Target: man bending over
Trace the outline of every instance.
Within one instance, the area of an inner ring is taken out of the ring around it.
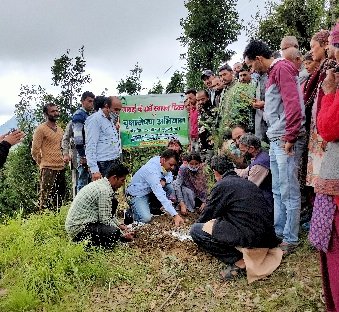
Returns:
[[[118,222],[115,216],[115,213],[118,206],[118,202],[114,196],[114,192],[123,185],[129,172],[127,168],[122,163],[113,163],[108,170],[105,178],[99,179],[83,187],[76,196],[73,201],[67,216],[65,226],[67,232],[74,242],[82,241],[88,238],[93,246],[98,246],[109,247],[113,246],[116,241],[120,239],[128,241],[133,239],[133,233],[125,231],[126,227]]]

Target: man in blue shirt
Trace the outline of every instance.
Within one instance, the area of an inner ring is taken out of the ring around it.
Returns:
[[[171,201],[167,198],[166,193],[162,186],[160,181],[165,178],[174,169],[178,159],[178,155],[174,150],[167,149],[160,156],[156,156],[152,158],[135,173],[127,189],[127,194],[131,197],[130,201],[130,205],[133,211],[134,220],[140,222],[147,223],[151,221],[152,215],[150,211],[150,200],[154,195],[168,213],[174,217],[175,226],[177,226],[184,222],[173,206]]]
[[[86,120],[85,125],[85,131],[86,147],[85,151],[88,165],[92,176],[92,181],[102,178],[104,176],[111,165],[120,161],[119,157],[121,151],[119,134],[115,124],[113,122],[111,116],[111,112],[118,114],[122,107],[121,101],[116,97],[107,97],[104,102],[104,106]]]
[[[93,110],[93,106],[95,95],[91,92],[87,91],[82,94],[81,101],[81,108],[77,110],[74,114],[72,118],[72,127],[75,147],[77,151],[77,193],[83,187],[89,183],[91,179],[87,163],[85,152],[85,137],[84,125],[87,118]]]

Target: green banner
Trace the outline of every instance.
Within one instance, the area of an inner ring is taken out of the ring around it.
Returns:
[[[122,146],[126,148],[131,147],[143,147],[159,145],[166,145],[171,138],[179,139],[182,144],[188,145],[188,114],[184,106],[184,94],[176,93],[174,94],[166,94],[130,96],[120,97],[123,107],[120,116],[120,126]]]

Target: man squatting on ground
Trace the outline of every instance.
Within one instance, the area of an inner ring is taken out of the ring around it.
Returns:
[[[112,247],[117,240],[129,241],[133,239],[134,232],[128,232],[125,225],[119,223],[115,216],[118,205],[114,192],[123,185],[129,172],[127,168],[122,163],[117,163],[110,166],[105,177],[90,183],[82,188],[76,196],[72,203],[67,216],[65,224],[66,230],[73,241],[77,242],[89,239],[91,245],[95,246]]]
[[[166,175],[175,168],[178,161],[178,154],[173,150],[167,149],[160,156],[156,156],[152,158],[135,173],[127,189],[127,194],[130,198],[130,206],[133,212],[135,222],[136,221],[146,223],[150,222],[152,217],[150,201],[154,195],[157,200],[172,217],[173,215],[175,224],[177,226],[184,222],[173,206],[171,201],[167,198],[166,193],[162,186],[160,180],[165,179],[166,181]]]

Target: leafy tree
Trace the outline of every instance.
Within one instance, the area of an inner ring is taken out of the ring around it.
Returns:
[[[30,145],[26,143],[22,143],[11,150],[4,168],[0,177],[1,182],[0,203],[0,217],[2,218],[6,215],[11,215],[15,212],[22,210],[25,214],[33,212],[37,210],[38,196],[39,174],[37,166],[31,156]]]
[[[51,68],[52,76],[52,85],[61,87],[60,94],[54,99],[56,104],[59,106],[60,114],[60,122],[67,124],[69,117],[76,111],[81,96],[83,84],[92,82],[89,74],[85,74],[85,70],[86,62],[84,58],[84,45],[79,50],[80,55],[73,57],[70,56],[70,50],[68,50],[61,57],[54,60],[54,64]]]
[[[42,111],[37,108],[40,107],[45,103],[49,101],[53,101],[53,97],[47,93],[45,89],[41,86],[31,85],[33,86],[25,85],[21,85],[19,96],[20,100],[15,106],[15,114],[19,128],[25,132],[26,136],[25,140],[31,140],[33,132],[38,123],[42,123],[43,119]]]
[[[185,86],[184,79],[185,75],[183,72],[175,71],[172,76],[170,81],[166,87],[166,93],[183,93],[185,88]]]
[[[183,32],[182,36],[178,38],[182,45],[188,48],[187,53],[183,56],[187,61],[187,85],[191,87],[197,87],[201,85],[200,76],[202,69],[208,69],[215,70],[223,62],[229,60],[234,52],[230,50],[227,50],[227,46],[236,40],[241,28],[241,26],[238,21],[239,16],[236,10],[236,0],[186,0],[185,5],[188,11],[188,15],[185,19],[181,19],[180,24],[183,28]]]
[[[128,77],[127,75],[125,80],[121,79],[118,83],[117,89],[119,95],[127,94],[128,95],[138,95],[140,92],[142,88],[141,74],[143,70],[139,65],[138,63],[133,67],[135,68],[130,70],[130,74]]]
[[[163,87],[161,82],[160,79],[159,79],[148,92],[148,94],[162,94],[164,90],[164,87]]]
[[[280,43],[282,38],[287,35],[294,35],[298,40],[300,48],[303,52],[308,51],[310,47],[309,43],[312,35],[322,28],[326,29],[330,28],[332,23],[339,15],[339,5],[332,0],[328,1],[324,0],[307,0],[303,1],[287,0],[283,0],[280,4],[270,1],[266,3],[266,13],[262,17],[258,12],[253,20],[258,22],[251,23],[246,29],[248,36],[254,38],[260,38],[267,42],[272,49],[276,50],[280,50]]]
[[[326,23],[327,27],[325,27],[329,29],[338,21],[339,15],[339,2],[336,0],[325,0],[325,5]]]
[[[51,102],[55,103],[59,106],[61,113],[61,119],[59,125],[63,126],[68,122],[70,114],[75,111],[76,107],[75,103],[81,95],[83,83],[90,82],[90,76],[85,74],[84,46],[80,50],[80,56],[72,58],[69,50],[59,58],[55,59],[52,68],[52,81],[55,86],[60,86],[60,94],[55,97],[47,93],[45,89],[41,86],[35,86],[21,85],[19,96],[20,100],[16,105],[15,113],[18,123],[19,128],[23,130],[26,134],[24,141],[11,152],[6,163],[5,168],[1,173],[0,213],[12,213],[22,208],[26,214],[35,210],[37,206],[38,188],[39,180],[38,175],[38,169],[31,156],[31,145],[33,132],[39,123],[44,122],[44,117],[42,113],[42,106],[46,103]]]

